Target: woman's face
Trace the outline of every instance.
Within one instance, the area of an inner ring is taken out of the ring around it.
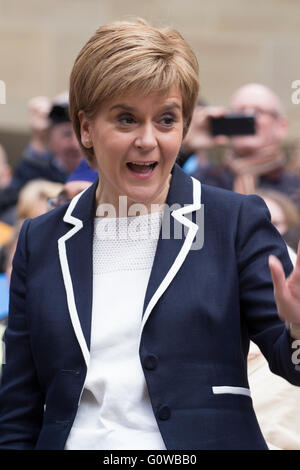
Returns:
[[[134,203],[143,203],[149,208],[151,204],[164,203],[168,193],[170,172],[174,164],[181,145],[183,133],[182,98],[180,92],[175,88],[170,90],[167,94],[155,93],[145,96],[138,93],[125,95],[103,102],[94,120],[88,121],[82,110],[79,114],[81,125],[81,137],[83,145],[88,138],[93,145],[99,177],[99,186],[97,192],[97,203],[111,203],[117,209],[120,196],[127,196],[127,207]]]
[[[269,210],[271,216],[271,220],[272,224],[276,227],[280,234],[282,235],[287,231],[288,227],[288,226],[285,215],[282,209],[278,203],[270,198],[266,197],[263,197],[266,204]]]

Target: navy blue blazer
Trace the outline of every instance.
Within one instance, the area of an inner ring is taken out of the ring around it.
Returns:
[[[270,222],[268,210],[262,200],[254,195],[248,197],[204,185],[187,175],[175,164],[167,202],[174,209],[170,218],[170,239],[160,236],[141,314],[140,358],[155,418],[167,449],[266,449],[253,408],[247,377],[247,355],[250,338],[258,345],[269,362],[271,370],[296,385],[300,385],[300,372],[296,371],[291,359],[290,338],[284,324],[277,315],[267,257],[271,252],[282,260],[287,274],[292,268],[284,243]],[[95,193],[98,181],[88,189],[74,198],[71,203],[32,220],[27,220],[23,225],[13,263],[9,320],[5,336],[6,354],[0,393],[0,449],[63,449],[77,412],[89,362],[92,298],[92,248]],[[203,245],[194,243],[199,233],[204,235]],[[183,237],[179,237],[174,224],[185,229]]]

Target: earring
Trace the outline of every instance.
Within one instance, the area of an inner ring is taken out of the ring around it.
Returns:
[[[91,145],[91,141],[88,139],[85,140],[85,145],[86,147],[90,147]]]

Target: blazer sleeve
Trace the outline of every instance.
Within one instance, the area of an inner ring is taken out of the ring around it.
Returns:
[[[4,337],[5,349],[5,358],[2,370],[0,393],[0,449],[30,449],[34,448],[41,426],[43,414],[43,398],[36,373],[30,346],[30,330],[26,316],[26,282],[27,260],[26,240],[31,220],[26,220],[22,226],[13,262],[13,268],[10,287],[10,300],[8,324]]]
[[[294,385],[300,385],[300,372],[296,370],[292,360],[291,338],[283,321],[279,318],[273,292],[273,285],[268,260],[270,254],[277,256],[282,263],[287,277],[293,269],[285,243],[276,229],[270,221],[270,214],[265,204],[261,198],[255,195],[244,198],[240,209],[236,243],[240,284],[240,297],[242,320],[246,323],[251,339],[258,345],[269,364],[271,371],[287,380]]]

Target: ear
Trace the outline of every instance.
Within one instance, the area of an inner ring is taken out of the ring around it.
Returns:
[[[288,130],[288,121],[286,117],[281,116],[278,121],[278,131],[280,140],[282,140],[287,136]]]
[[[81,141],[82,145],[86,148],[89,148],[93,146],[93,145],[91,137],[91,123],[86,116],[86,113],[82,110],[81,109],[78,113],[78,117],[80,124],[80,129]]]

